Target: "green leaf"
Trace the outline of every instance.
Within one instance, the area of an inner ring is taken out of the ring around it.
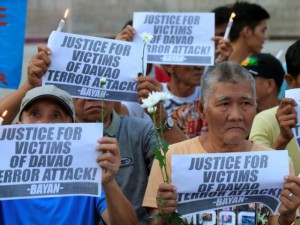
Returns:
[[[169,144],[167,141],[163,140],[162,143],[162,149],[165,154],[166,154],[168,150]]]
[[[157,219],[161,219],[161,217],[162,219],[161,214],[152,214],[148,217],[150,218]]]
[[[156,214],[152,214],[148,217],[150,218],[162,220],[164,222],[168,225],[183,225],[184,223],[184,222],[181,216],[176,212],[174,212],[170,214],[159,214],[161,213]]]
[[[164,160],[165,158],[163,154],[162,156],[162,153],[160,149],[156,149],[154,150],[155,158],[156,159],[159,161],[159,165],[161,169],[165,166]]]

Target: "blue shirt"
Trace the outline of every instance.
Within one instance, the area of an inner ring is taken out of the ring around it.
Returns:
[[[100,198],[85,196],[78,196],[58,197],[29,199],[9,200],[0,201],[0,224],[3,225],[53,225],[65,225],[69,224],[76,225],[96,225],[100,221],[101,215],[106,208],[106,202],[103,190]]]

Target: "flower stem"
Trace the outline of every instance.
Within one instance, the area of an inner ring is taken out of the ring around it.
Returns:
[[[164,151],[163,150],[164,160],[164,166],[165,164],[164,170],[165,176],[164,183],[169,183],[169,178],[166,167],[166,162],[167,164],[166,159],[167,158],[166,155],[167,150],[166,152]],[[163,124],[162,123],[162,114],[163,102],[160,102],[159,104],[160,108],[159,106],[160,122],[160,127],[162,127],[165,125]],[[164,138],[163,137],[163,130],[165,129],[160,129],[160,134],[162,142],[163,142]]]
[[[143,50],[142,59],[142,72],[143,76],[145,76],[145,72],[144,63],[144,58],[145,52],[146,42],[144,42]]]

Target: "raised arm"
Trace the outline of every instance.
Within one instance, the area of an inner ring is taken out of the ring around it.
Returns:
[[[297,122],[297,113],[295,109],[293,108],[297,105],[296,103],[293,99],[287,98],[283,98],[280,102],[278,109],[276,113],[276,118],[280,128],[280,133],[276,140],[274,142],[271,147],[274,149],[279,149],[277,150],[285,149],[287,144],[290,142],[293,137],[293,134],[291,128],[296,126]]]
[[[212,38],[213,42],[214,40],[216,45],[215,54],[215,63],[219,63],[225,61],[227,61],[232,53],[233,52],[233,48],[229,40],[224,38],[220,36],[215,36]]]
[[[104,137],[99,140],[100,145],[99,145],[97,150],[104,153],[96,159],[103,170],[102,175],[102,186],[105,194],[107,205],[107,209],[103,212],[102,217],[107,225],[133,225],[138,224],[137,216],[133,207],[129,201],[124,195],[121,190],[114,178],[118,171],[119,170],[121,158],[117,140],[114,138]]]
[[[19,109],[22,99],[25,95],[27,91],[35,87],[40,86],[42,82],[41,80],[42,76],[46,73],[47,69],[51,62],[49,56],[51,53],[50,49],[45,45],[38,45],[38,54],[32,57],[28,65],[28,78],[26,82],[16,91],[5,97],[0,100],[0,115],[7,109],[9,113],[6,116],[3,124],[11,124],[15,117],[19,111]]]

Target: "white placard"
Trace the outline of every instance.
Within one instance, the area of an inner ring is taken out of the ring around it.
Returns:
[[[284,177],[289,174],[289,164],[288,153],[285,149],[280,151],[260,151],[252,152],[230,153],[200,154],[178,155],[172,155],[172,183],[177,187],[178,199],[178,210],[181,215],[192,214],[202,211],[258,202],[265,204],[274,214],[277,210],[280,202],[279,197],[283,187]]]
[[[47,197],[79,195],[100,196],[101,192],[101,169],[96,160],[100,153],[95,149],[99,144],[96,140],[103,136],[103,127],[102,123],[64,123],[60,124],[36,124],[14,125],[0,126],[0,141],[1,145],[0,158],[0,200],[9,199]]]
[[[298,121],[296,126],[292,128],[292,131],[296,140],[299,152],[300,150],[300,116],[300,88],[296,88],[294,89],[290,89],[285,91],[285,96],[286,98],[290,98],[294,99],[297,104],[297,107],[296,105],[295,109],[297,112],[297,119]]]
[[[52,50],[51,59],[51,64],[46,74],[43,78],[43,84],[52,84],[70,93],[74,98],[102,99],[120,101],[137,101],[137,84],[134,79],[136,78],[138,73],[142,71],[142,45],[130,42],[72,34],[53,31],[49,37],[48,46]],[[101,78],[106,78],[106,84],[101,88],[100,81]]]
[[[151,12],[135,12],[133,19],[133,26],[136,30],[138,34],[145,32],[150,33],[154,36],[150,43],[147,44],[147,60],[150,63],[165,64],[190,65],[201,65],[206,66],[215,64],[214,63],[215,43],[210,39],[214,36],[215,24],[215,20],[214,13],[173,13]],[[134,42],[141,43],[142,41],[141,37],[135,34]]]

